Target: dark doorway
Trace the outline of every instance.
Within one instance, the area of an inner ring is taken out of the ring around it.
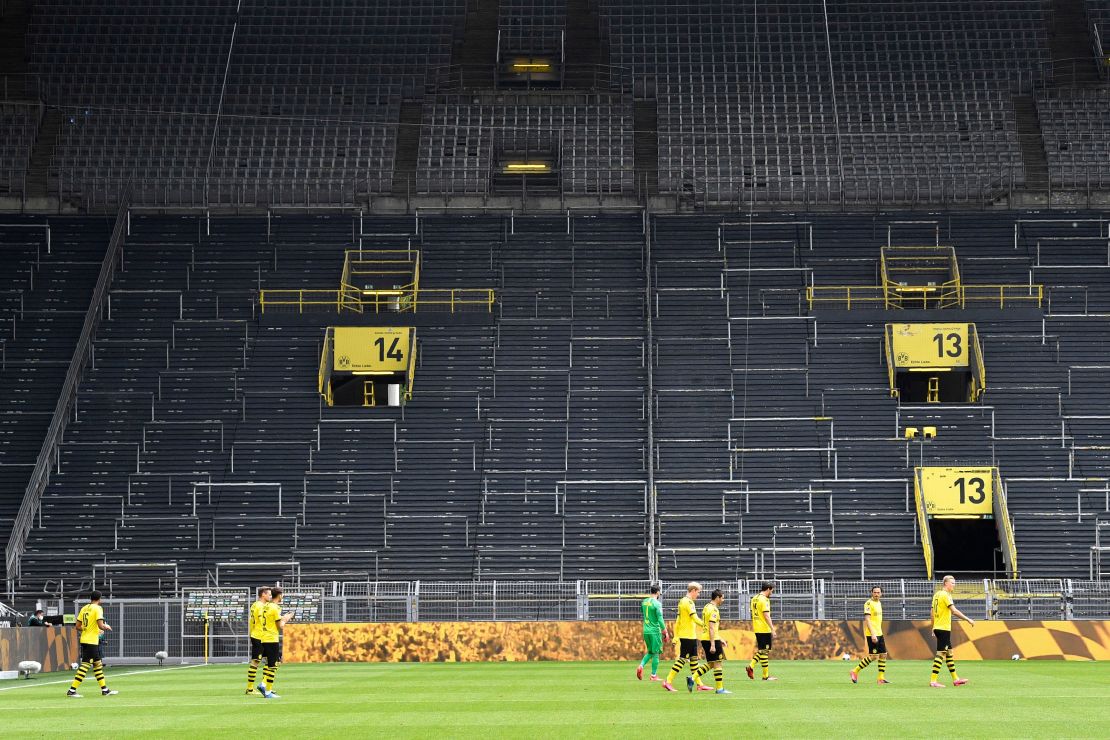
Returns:
[[[990,577],[1005,570],[1001,557],[1000,541],[994,518],[958,519],[935,518],[930,520],[930,529],[934,558],[934,573],[939,577],[949,573]]]

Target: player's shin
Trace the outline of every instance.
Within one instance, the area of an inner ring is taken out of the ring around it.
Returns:
[[[679,657],[673,664],[666,680],[667,683],[673,683],[681,671],[685,668],[687,661],[686,657]]]
[[[79,666],[76,672],[73,680],[71,684],[71,689],[76,690],[84,679],[91,667],[91,662],[87,661],[83,661]]]

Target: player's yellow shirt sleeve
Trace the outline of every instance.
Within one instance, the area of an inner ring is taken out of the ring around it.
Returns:
[[[251,604],[249,615],[249,637],[252,639],[260,639],[260,627],[262,620],[262,610],[265,605],[262,601],[256,601]]]
[[[691,598],[687,596],[680,599],[678,607],[678,613],[675,625],[675,637],[679,639],[697,639],[697,627],[704,624],[697,614],[696,606]]]
[[[932,604],[933,630],[940,630],[951,631],[952,627],[952,614],[953,600],[950,594],[946,591],[941,590],[934,595]]]
[[[718,624],[718,637],[720,636],[719,629],[719,608],[711,602],[703,608],[702,619],[704,624],[701,631],[701,639],[707,641],[712,639],[710,628],[710,624]]]
[[[271,602],[262,605],[261,613],[261,617],[259,625],[258,638],[262,643],[275,643],[279,641],[278,623],[281,617],[280,606]]]
[[[99,637],[101,632],[98,622],[103,619],[103,610],[101,606],[97,604],[87,604],[80,611],[78,615],[78,624],[80,628],[80,636],[79,641],[84,644],[89,644],[94,645],[99,644]]]
[[[754,596],[751,600],[751,615],[753,631],[757,633],[770,633],[771,629],[768,619],[770,612],[770,600],[761,593]]]
[[[865,603],[864,609],[865,619],[865,636],[870,637],[879,637],[883,635],[882,628],[882,609],[881,602],[877,602],[869,598]]]

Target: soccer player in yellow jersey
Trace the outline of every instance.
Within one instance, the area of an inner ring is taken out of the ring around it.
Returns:
[[[268,585],[258,588],[256,601],[252,603],[249,612],[249,623],[250,657],[246,694],[253,694],[256,689],[257,670],[261,660],[265,655],[261,640],[261,628],[264,622],[264,612],[272,597],[272,589]],[[265,695],[264,687],[260,684],[258,690]]]
[[[946,575],[942,581],[942,588],[935,593],[932,602],[933,632],[937,642],[936,653],[932,666],[930,686],[936,688],[945,687],[938,680],[942,663],[946,663],[953,680],[953,685],[958,686],[968,683],[968,679],[958,677],[952,653],[951,629],[953,616],[973,625],[975,621],[968,617],[955,607],[952,596],[956,581],[952,575]]]
[[[99,685],[102,696],[117,695],[119,692],[107,688],[100,645],[101,632],[112,631],[111,627],[104,619],[104,612],[100,603],[102,596],[100,592],[94,591],[90,594],[89,601],[78,613],[76,625],[79,630],[80,663],[70,687],[67,692],[68,697],[81,698],[78,688],[91,668]]]
[[[875,585],[871,592],[871,598],[864,603],[864,610],[863,627],[865,647],[865,654],[855,669],[850,672],[851,682],[858,683],[858,673],[868,666],[878,656],[878,679],[877,683],[881,685],[890,683],[885,677],[887,651],[882,629],[882,607],[881,603],[882,591],[881,587]]]
[[[692,675],[695,673],[698,651],[697,626],[705,626],[697,613],[696,602],[701,590],[701,584],[692,581],[687,588],[687,595],[679,601],[674,630],[674,638],[678,646],[676,659],[663,686],[666,691],[674,692],[673,681],[688,664]],[[700,684],[700,676],[687,676],[687,689],[692,692],[696,684],[702,690],[713,690],[709,687]]]
[[[711,600],[703,607],[702,618],[704,625],[701,632],[702,638],[701,644],[705,661],[697,668],[697,675],[703,675],[711,669],[714,671],[715,693],[720,694],[729,694],[733,693],[724,688],[724,680],[722,663],[725,659],[724,650],[726,643],[719,633],[720,614],[719,608],[723,600],[723,592],[716,588],[711,594]]]
[[[777,632],[771,617],[770,597],[775,586],[769,582],[763,582],[759,593],[752,597],[750,604],[752,625],[756,641],[756,649],[746,671],[749,678],[754,680],[754,670],[757,664],[762,667],[762,680],[767,681],[776,681],[776,677],[770,676],[769,663],[769,654],[773,643],[773,639]]]

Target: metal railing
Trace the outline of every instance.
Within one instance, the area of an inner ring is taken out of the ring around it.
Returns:
[[[25,547],[27,537],[41,503],[41,497],[50,479],[51,465],[76,399],[79,381],[86,363],[91,357],[93,336],[101,318],[114,274],[121,260],[125,234],[126,214],[128,198],[125,190],[122,202],[117,212],[113,230],[90,301],[89,305],[50,424],[25,491],[20,509],[13,522],[12,530],[5,552],[9,592],[20,573],[20,559]]]
[[[628,580],[528,581],[497,580],[451,582],[429,581],[341,581],[316,585],[285,583],[287,594],[310,593],[319,606],[298,615],[297,622],[337,622],[600,621],[627,621],[631,625],[641,619],[640,604],[654,581],[633,578]],[[243,659],[247,652],[246,616],[237,612],[213,619],[213,636],[206,644],[190,621],[189,594],[198,591],[240,592],[242,604],[250,603],[247,587],[199,585],[167,598],[108,598],[105,604],[105,617],[114,627],[104,646],[105,655],[118,662],[150,661],[157,650],[165,650],[173,659],[202,657],[206,647],[212,660]],[[976,619],[1037,620],[1103,620],[1110,614],[1110,583],[1102,581],[1042,578],[1034,579],[960,580],[954,595],[961,611]],[[777,619],[856,621],[873,585],[883,588],[884,615],[890,620],[928,620],[931,600],[940,583],[927,579],[886,579],[874,581],[843,581],[801,578],[778,580],[772,598]],[[725,596],[720,615],[730,621],[749,619],[749,598],[758,591],[761,582],[741,579],[703,580],[704,592],[719,587]],[[679,597],[685,595],[686,581],[662,581],[664,618],[673,620]],[[68,613],[80,605],[61,598],[43,605],[49,609]]]
[[[963,284],[954,288],[955,299],[962,308],[971,305],[995,306],[1002,308],[1017,306],[1042,306],[1045,286],[1037,284],[989,284],[973,285]],[[882,286],[865,286],[845,285],[841,286],[810,286],[806,288],[806,298],[811,310],[822,305],[831,305],[849,310],[853,308],[885,308],[890,299]],[[922,308],[926,305],[925,300],[935,300],[922,298]]]
[[[439,310],[453,312],[475,308],[483,308],[489,313],[497,303],[496,291],[491,288],[421,288],[409,291],[404,295],[360,295],[357,299],[359,309],[353,310],[381,313]],[[334,309],[337,313],[350,306],[351,298],[348,292],[341,289],[265,289],[259,292],[258,302],[262,314],[268,309],[296,309],[299,314],[307,310]]]

